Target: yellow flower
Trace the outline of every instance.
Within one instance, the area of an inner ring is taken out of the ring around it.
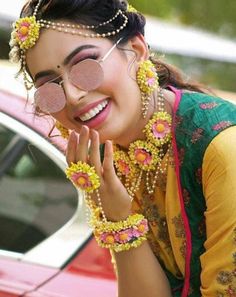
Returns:
[[[166,112],[155,112],[152,118],[145,127],[143,131],[148,139],[155,145],[158,147],[162,146],[162,145],[167,143],[170,142],[171,138],[171,131],[172,119],[170,115]]]
[[[158,77],[154,64],[149,60],[144,60],[146,61],[141,62],[137,74],[137,82],[139,86],[141,91],[149,95],[159,86]]]
[[[134,176],[136,172],[136,170],[132,163],[131,163],[129,158],[127,154],[124,151],[120,150],[118,150],[115,146],[115,151],[113,156],[114,158],[114,163],[119,175],[123,175],[130,178]]]
[[[37,23],[35,16],[21,18],[15,22],[15,29],[12,36],[13,40],[17,42],[21,49],[26,50],[34,46],[39,37],[40,25],[38,21]]]
[[[64,139],[68,139],[69,135],[69,130],[63,126],[60,122],[56,121],[55,125],[58,130],[60,131],[61,135]]]
[[[128,12],[137,13],[138,12],[132,5],[128,4],[127,10]]]
[[[130,146],[129,150],[129,154],[130,158],[134,164],[138,165],[141,169],[147,171],[155,169],[157,164],[160,160],[158,154],[159,150],[152,144],[145,141],[138,140],[133,143]]]
[[[71,166],[66,169],[66,176],[71,180],[74,185],[82,190],[86,191],[87,193],[91,193],[95,190],[100,187],[100,181],[98,176],[95,171],[94,167],[92,167],[89,165],[80,161],[76,163],[71,163]]]

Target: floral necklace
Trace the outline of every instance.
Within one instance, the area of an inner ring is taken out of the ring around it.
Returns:
[[[164,109],[164,100],[163,95],[162,93],[159,94],[160,102],[159,111],[155,112],[150,120],[144,127],[143,132],[146,136],[146,140],[137,140],[130,144],[127,152],[121,149],[118,145],[114,145],[114,162],[119,178],[125,180],[124,185],[132,199],[140,186],[142,178],[145,175],[147,191],[150,194],[154,193],[158,177],[166,172],[169,159],[169,151],[171,144],[171,130],[172,118]],[[166,153],[166,158],[164,164],[161,163],[165,155],[165,151],[164,148],[167,148]]]

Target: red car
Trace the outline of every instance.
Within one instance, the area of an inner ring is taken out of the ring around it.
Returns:
[[[33,297],[116,297],[116,281],[108,250],[98,247],[86,222],[84,205],[82,193],[77,191],[65,177],[64,170],[66,164],[63,152],[65,145],[61,137],[47,138],[51,123],[50,119],[39,119],[33,115],[30,105],[26,105],[25,99],[0,89],[0,297],[26,296]]]

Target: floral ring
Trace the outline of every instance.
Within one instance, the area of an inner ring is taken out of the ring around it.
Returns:
[[[86,191],[87,193],[91,193],[98,188],[99,188],[100,184],[99,176],[97,174],[94,168],[86,163],[79,161],[77,163],[73,163],[73,161],[71,164],[65,171],[67,178],[69,178],[74,185],[82,190]]]

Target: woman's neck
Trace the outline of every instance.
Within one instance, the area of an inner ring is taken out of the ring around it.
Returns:
[[[133,129],[129,129],[129,133],[123,138],[118,140],[117,142],[113,141],[118,145],[124,150],[128,149],[130,144],[135,141],[139,139],[139,140],[143,140],[146,138],[143,132],[143,130],[145,126],[151,118],[152,116],[157,110],[158,95],[157,90],[153,95],[146,118],[144,120],[141,115],[140,118],[134,126]],[[173,114],[173,109],[175,101],[175,94],[171,91],[163,89],[164,101],[164,111],[171,115]]]

